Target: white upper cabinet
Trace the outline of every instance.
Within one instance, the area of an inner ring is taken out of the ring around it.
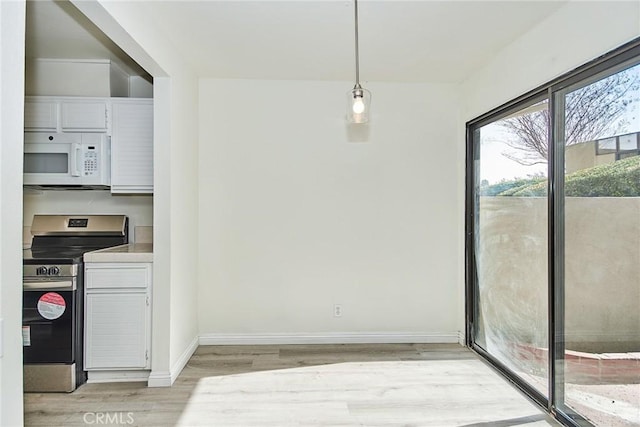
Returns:
[[[24,132],[105,133],[111,136],[111,192],[127,194],[153,193],[153,98],[98,98],[43,96],[30,96],[25,98]]]
[[[111,193],[153,193],[153,99],[136,98],[112,98],[111,103],[112,122],[111,127],[111,148],[112,152]]]
[[[42,101],[31,100],[27,99],[25,103],[24,126],[26,131],[56,132],[58,125],[58,102],[50,100]]]
[[[63,97],[26,97],[25,102],[25,132],[91,132],[106,133],[108,129],[109,105],[109,98],[85,98]]]
[[[61,130],[64,132],[107,132],[108,118],[108,100],[63,100],[60,105],[61,115]]]

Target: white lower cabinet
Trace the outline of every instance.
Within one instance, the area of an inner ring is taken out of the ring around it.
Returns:
[[[113,380],[132,379],[133,372],[116,373],[116,371],[150,370],[151,328],[151,284],[152,263],[85,263],[85,319],[84,342],[84,366],[89,375],[89,380],[106,381]],[[139,373],[143,378],[145,373]]]
[[[146,323],[147,297],[145,293],[88,293],[86,300],[87,319],[86,328],[86,356],[85,369],[107,369],[148,368],[147,327]]]

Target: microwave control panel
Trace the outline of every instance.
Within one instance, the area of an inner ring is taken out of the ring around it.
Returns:
[[[98,173],[98,153],[95,146],[88,146],[84,152],[84,176],[96,176]]]

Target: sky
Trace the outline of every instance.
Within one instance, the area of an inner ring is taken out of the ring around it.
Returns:
[[[547,175],[547,164],[538,164],[530,166],[526,166],[519,163],[504,156],[503,153],[515,153],[515,150],[503,142],[508,137],[497,122],[481,128],[480,181],[486,180],[491,184],[497,183],[504,179],[509,180],[515,178],[522,178],[541,173],[545,176]]]

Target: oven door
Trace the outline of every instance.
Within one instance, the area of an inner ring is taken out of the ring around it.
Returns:
[[[76,134],[25,133],[24,158],[23,166],[24,178],[24,184],[29,185],[81,185],[82,176],[79,162],[82,153],[81,134]]]
[[[26,283],[23,294],[23,352],[25,364],[52,363],[64,363],[69,364],[75,361],[76,348],[77,344],[76,329],[77,316],[73,316],[78,305],[77,292],[70,287],[63,288],[63,284],[71,282],[48,282],[49,287],[38,288],[34,282]]]

